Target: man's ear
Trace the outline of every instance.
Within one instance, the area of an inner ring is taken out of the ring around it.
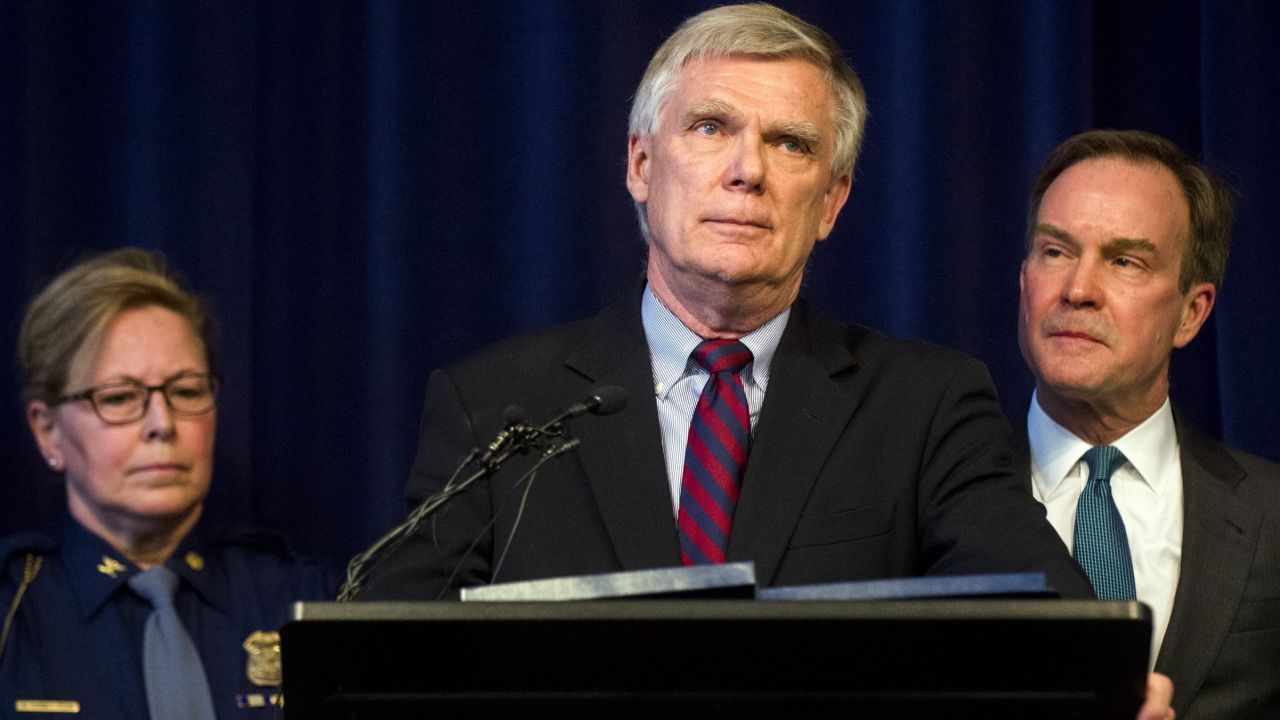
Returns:
[[[830,234],[834,227],[835,222],[841,210],[847,201],[850,194],[852,181],[851,174],[845,174],[834,180],[824,196],[824,214],[819,228],[818,241],[824,241]]]
[[[1177,348],[1182,348],[1191,342],[1206,322],[1213,308],[1216,298],[1216,287],[1211,283],[1203,282],[1192,286],[1183,297],[1181,319],[1174,337],[1173,346]]]
[[[628,139],[628,155],[626,185],[634,201],[642,204],[647,201],[649,177],[648,179],[651,136],[631,135]]]

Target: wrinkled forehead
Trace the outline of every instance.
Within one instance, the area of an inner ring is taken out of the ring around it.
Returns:
[[[1167,239],[1178,246],[1188,242],[1190,232],[1190,207],[1182,187],[1172,170],[1156,160],[1134,159],[1116,155],[1106,155],[1082,160],[1065,168],[1046,189],[1037,214],[1037,224],[1053,221],[1103,224],[1127,235],[1155,240]]]
[[[791,120],[807,120],[834,126],[836,121],[836,99],[827,73],[819,66],[803,57],[765,55],[732,54],[727,55],[691,57],[680,69],[658,107],[659,121],[678,119],[681,113],[696,105],[720,105],[728,109],[749,106],[754,111],[767,110],[772,114],[786,116]]]
[[[697,77],[715,67],[727,64],[758,68],[761,74],[776,73],[776,68],[793,64],[811,69],[821,80],[827,91],[827,97],[834,101],[834,80],[829,67],[811,54],[798,52],[766,53],[738,52],[724,53],[695,53],[686,58],[678,70],[672,76],[672,88],[678,88],[683,80]]]

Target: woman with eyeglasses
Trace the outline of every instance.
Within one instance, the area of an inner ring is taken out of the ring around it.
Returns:
[[[324,567],[295,559],[279,537],[259,531],[209,531],[199,522],[212,477],[218,382],[211,366],[207,319],[197,298],[186,291],[153,253],[126,248],[87,260],[60,274],[33,299],[18,340],[28,423],[48,467],[64,476],[70,522],[57,540],[27,533],[0,541],[0,717],[30,718],[39,713],[74,713],[93,718],[196,718],[269,717],[277,701],[280,678],[278,630],[292,601],[333,597],[333,577]]]

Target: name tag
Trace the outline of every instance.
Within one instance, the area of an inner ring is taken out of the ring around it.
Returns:
[[[16,700],[14,709],[19,713],[40,713],[77,714],[81,711],[79,701],[62,700]]]
[[[255,694],[241,694],[236,696],[237,707],[243,709],[262,708],[283,707],[283,701],[279,693],[267,694]]]

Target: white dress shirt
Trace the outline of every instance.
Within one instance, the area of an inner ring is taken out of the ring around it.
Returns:
[[[1114,471],[1110,482],[1113,497],[1124,523],[1133,564],[1137,598],[1152,608],[1153,630],[1150,663],[1153,667],[1168,623],[1179,576],[1183,527],[1183,487],[1179,448],[1170,402],[1166,400],[1160,409],[1113,444],[1128,460]],[[1046,508],[1049,520],[1073,554],[1075,513],[1078,500],[1088,480],[1089,470],[1081,457],[1092,446],[1062,427],[1045,413],[1034,395],[1026,421],[1032,460],[1033,494]]]
[[[674,513],[678,516],[678,511],[688,433],[695,407],[710,374],[691,359],[692,352],[703,339],[687,327],[652,294],[647,285],[642,298],[642,320],[650,352],[654,381],[654,390],[661,428],[663,449]],[[750,426],[754,433],[768,383],[770,366],[790,314],[790,307],[763,325],[740,339],[752,353],[754,359],[740,372],[750,412]]]

